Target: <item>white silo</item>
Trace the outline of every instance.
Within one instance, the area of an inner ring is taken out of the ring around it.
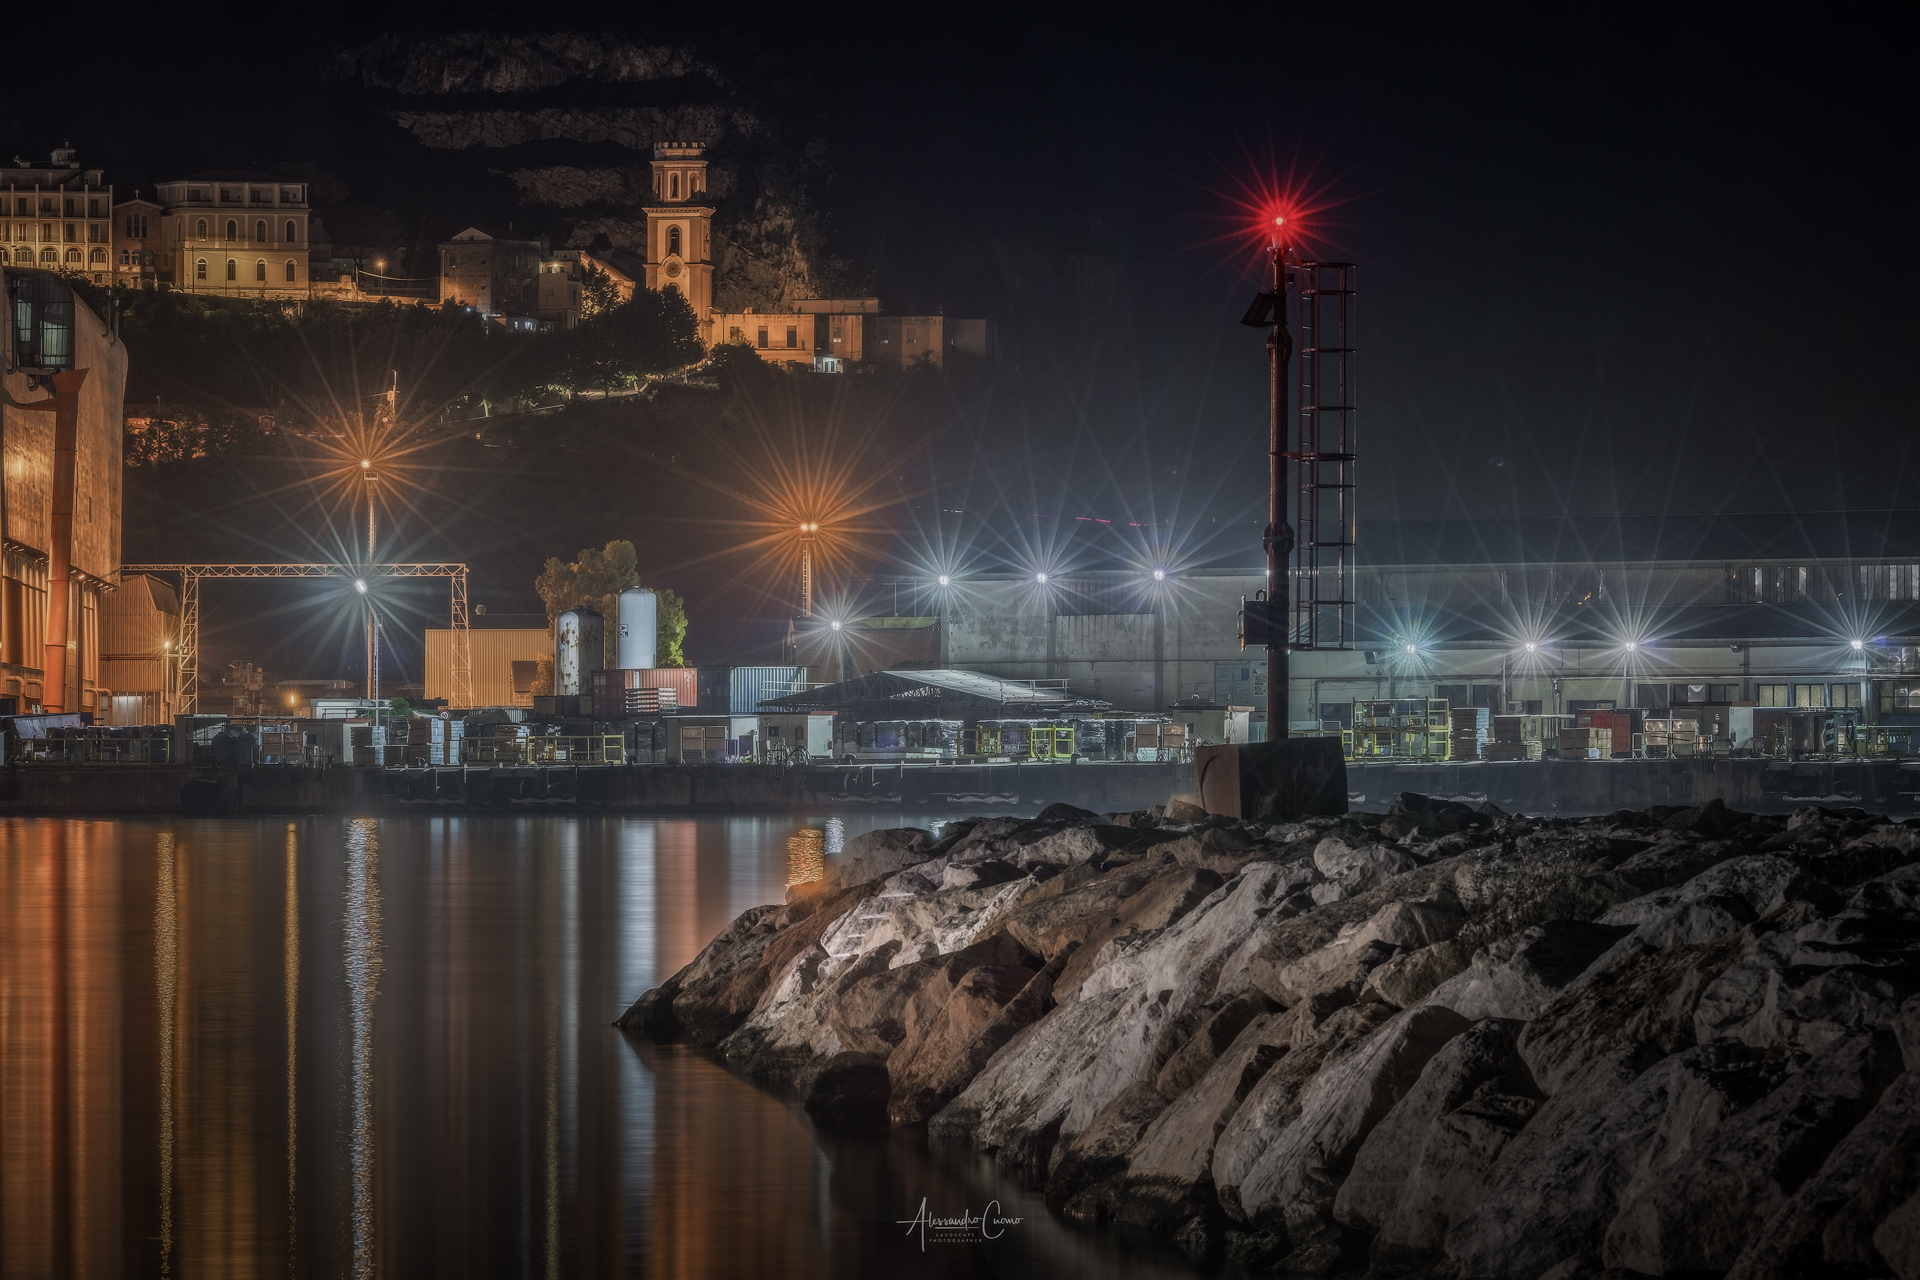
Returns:
[[[656,664],[657,653],[658,603],[654,592],[643,587],[624,590],[618,598],[618,615],[617,665],[623,670],[653,668]]]

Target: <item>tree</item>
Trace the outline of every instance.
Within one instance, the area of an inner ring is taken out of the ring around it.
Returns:
[[[585,548],[571,564],[550,557],[534,585],[544,602],[551,630],[561,612],[582,607],[593,609],[609,622],[604,634],[603,666],[610,669],[617,665],[617,625],[618,597],[622,591],[643,586],[637,568],[637,552],[631,540],[610,541],[601,549]],[[672,590],[654,588],[657,600],[656,664],[664,668],[685,666],[682,644],[688,623],[683,600]]]
[[[704,353],[694,312],[678,290],[652,290],[639,286],[629,299],[563,333],[551,335],[558,349],[557,373],[572,388],[595,387],[610,390],[630,385],[637,377],[678,370],[701,359]]]
[[[606,271],[589,262],[583,275],[581,317],[582,321],[588,321],[612,311],[622,303],[617,285]]]

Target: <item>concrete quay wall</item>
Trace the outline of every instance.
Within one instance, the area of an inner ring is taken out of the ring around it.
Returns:
[[[499,768],[356,768],[129,766],[17,766],[0,772],[0,814],[225,814],[511,812],[819,812],[885,809],[952,812],[1027,811],[1062,800],[1099,813],[1143,809],[1194,789],[1192,765],[1083,763],[1073,765],[835,766],[801,770],[764,766],[558,766]],[[1349,802],[1354,810],[1381,812],[1403,791],[1495,805],[1508,812],[1575,817],[1660,805],[1687,806],[1718,798],[1735,810],[1779,814],[1810,805],[1855,807],[1900,818],[1920,815],[1920,761],[1785,761],[1724,759],[1435,763],[1349,762]]]
[[[1920,761],[1882,760],[1795,761],[1720,758],[1661,760],[1561,760],[1416,764],[1403,762],[1348,762],[1349,803],[1354,810],[1381,812],[1403,791],[1479,803],[1487,800],[1508,813],[1578,817],[1653,806],[1696,806],[1716,797],[1734,811],[1782,815],[1807,806],[1856,807],[1901,819],[1920,815]]]

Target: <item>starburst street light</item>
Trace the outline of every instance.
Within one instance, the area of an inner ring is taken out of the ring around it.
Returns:
[[[1035,578],[1036,583],[1043,585],[1047,584],[1049,580],[1049,575],[1044,572],[1038,572]]]
[[[1157,582],[1166,580],[1166,570],[1157,568],[1152,573],[1152,577]]]
[[[360,579],[356,579],[354,585],[357,592],[363,595],[366,594],[368,589],[365,581]]]
[[[944,587],[949,586],[951,581],[949,575],[941,574],[937,580],[939,586]]]
[[[1850,641],[1850,646],[1853,651],[1860,652],[1864,650],[1865,646],[1865,642],[1861,639],[1856,638]]]

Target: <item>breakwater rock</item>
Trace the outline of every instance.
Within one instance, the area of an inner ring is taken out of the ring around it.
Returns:
[[[1197,1261],[1325,1275],[1371,1266],[1383,1273],[1566,1280],[1599,1275],[1920,1276],[1920,825],[1819,808],[1763,819],[1711,804],[1578,821],[1532,819],[1405,795],[1387,813],[1269,825],[1210,818],[1189,806],[1105,816],[1054,805],[1034,819],[988,818],[858,837],[817,882],[745,913],[620,1020],[631,1031],[710,1047],[750,1074],[817,1088],[822,1122],[926,1124],[933,1139],[967,1143],[1043,1182],[1049,1205],[1071,1219],[1124,1223],[1168,1234]]]

